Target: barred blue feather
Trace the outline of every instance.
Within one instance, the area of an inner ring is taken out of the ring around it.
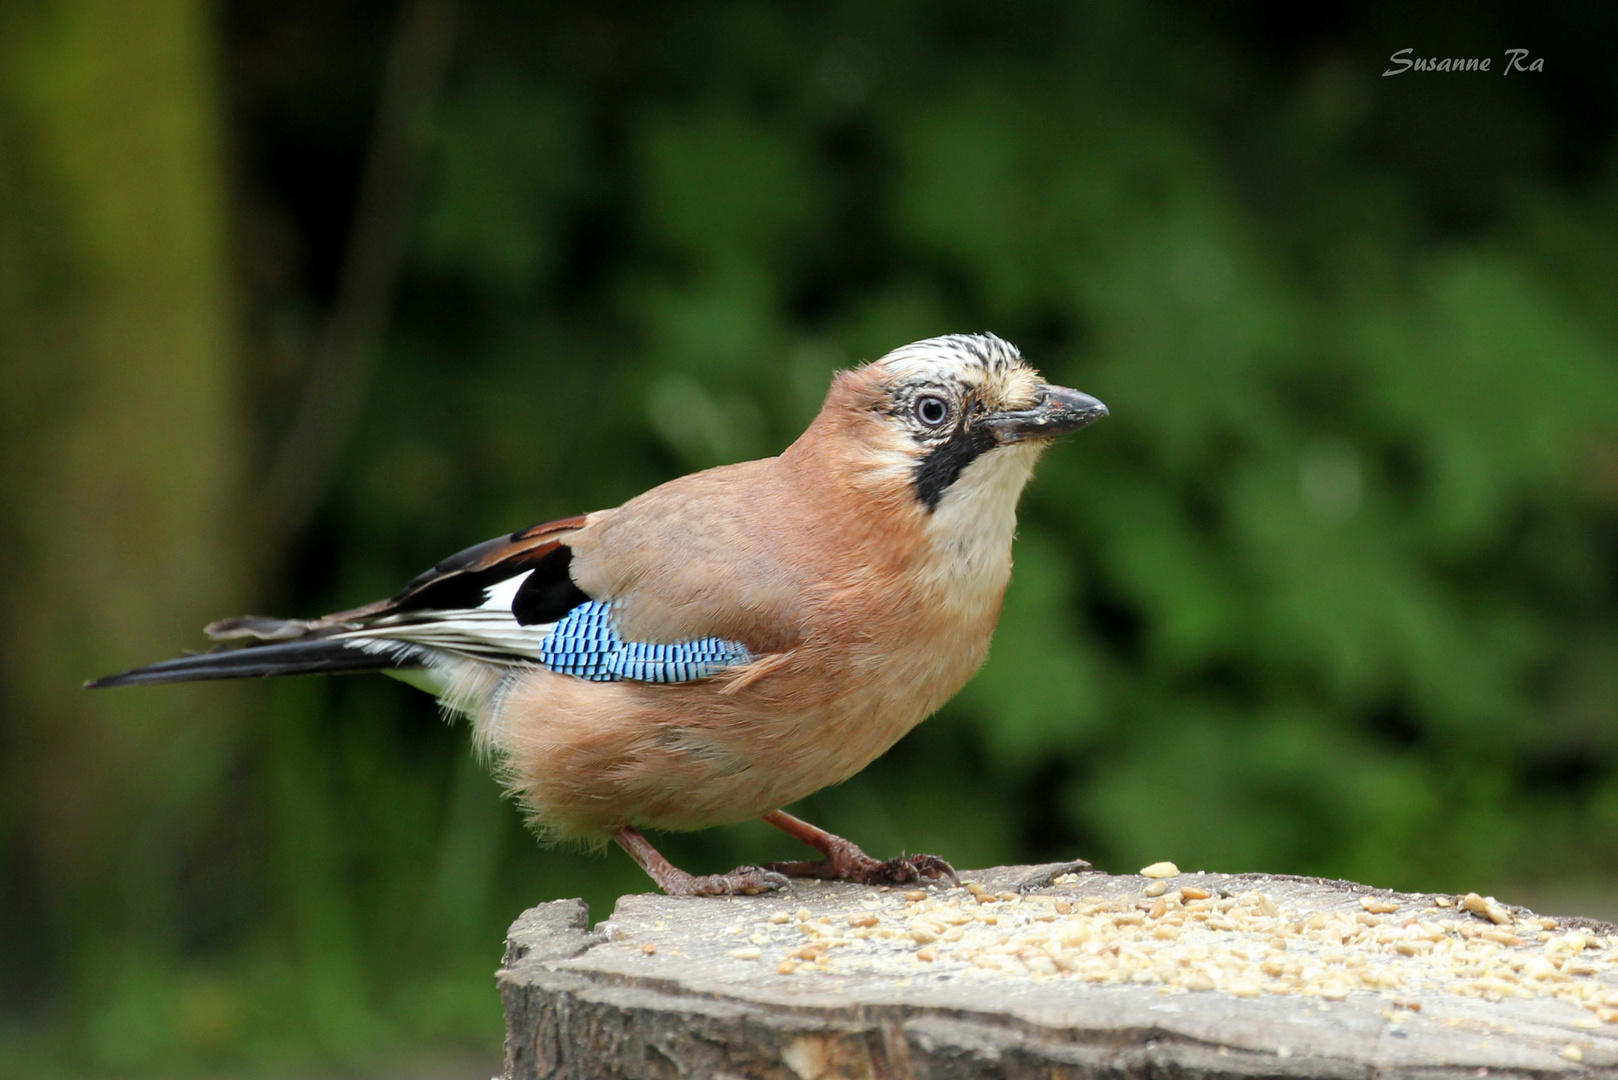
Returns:
[[[749,664],[754,657],[743,644],[714,637],[677,644],[654,644],[623,641],[611,621],[610,602],[590,601],[576,607],[559,621],[540,645],[541,660],[548,669],[593,681],[634,680],[653,683],[675,683],[711,677],[728,667]]]

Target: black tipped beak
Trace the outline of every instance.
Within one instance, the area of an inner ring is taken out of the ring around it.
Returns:
[[[1081,429],[1108,415],[1108,409],[1100,400],[1079,391],[1059,386],[1041,385],[1037,402],[1031,409],[993,414],[978,421],[993,433],[998,442],[1005,444],[1032,438],[1051,438]]]

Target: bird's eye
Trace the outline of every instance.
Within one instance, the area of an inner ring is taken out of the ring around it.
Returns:
[[[949,417],[949,405],[941,398],[929,395],[921,397],[914,404],[913,411],[916,418],[929,427],[937,427],[943,424]]]

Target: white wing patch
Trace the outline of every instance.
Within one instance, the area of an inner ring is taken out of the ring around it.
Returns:
[[[397,618],[380,620],[366,628],[333,636],[342,639],[384,639],[440,649],[477,659],[510,663],[541,659],[540,647],[555,624],[520,625],[510,613],[473,609],[435,612],[432,618]]]
[[[479,610],[492,610],[511,614],[516,594],[534,571],[530,570],[496,583],[485,590],[485,601],[479,605]]]
[[[486,670],[533,663],[560,673],[594,681],[631,680],[656,683],[675,683],[707,678],[727,669],[752,663],[754,657],[744,644],[713,637],[678,643],[625,642],[614,629],[609,603],[591,600],[578,605],[556,622],[521,625],[511,607],[531,569],[486,587],[483,601],[476,608],[403,612],[379,618],[363,627],[330,636],[370,652],[393,654],[415,651],[429,668],[466,661]],[[440,682],[444,673],[434,670],[430,682]]]
[[[476,608],[407,612],[381,618],[362,628],[334,635],[336,639],[349,640],[373,650],[388,647],[383,643],[394,642],[437,650],[471,659],[504,664],[542,661],[541,647],[555,623],[519,625],[512,611],[513,599],[533,572],[528,570],[487,587],[483,602]]]

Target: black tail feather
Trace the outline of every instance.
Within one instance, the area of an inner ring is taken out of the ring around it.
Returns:
[[[208,680],[287,675],[352,673],[421,666],[409,648],[379,654],[330,638],[265,644],[194,655],[155,663],[87,682],[84,688],[91,689]]]

